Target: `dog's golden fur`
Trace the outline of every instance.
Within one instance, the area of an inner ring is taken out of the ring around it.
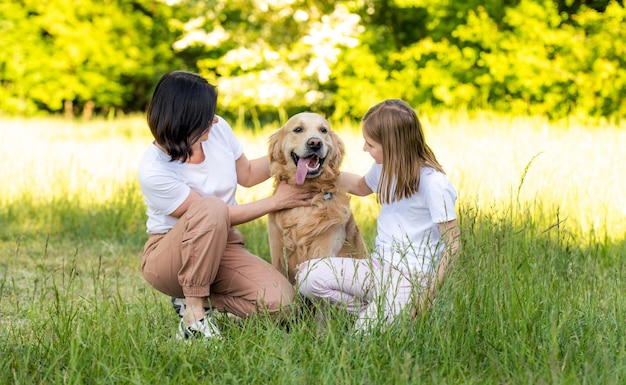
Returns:
[[[350,209],[348,195],[339,185],[338,180],[340,173],[339,168],[344,156],[344,143],[330,127],[328,121],[318,114],[305,112],[297,114],[290,118],[285,125],[272,134],[269,141],[269,150],[270,170],[276,184],[282,181],[291,184],[300,184],[306,189],[315,193],[311,206],[294,208],[270,213],[268,217],[268,229],[272,264],[294,283],[295,266],[306,260],[331,256],[362,258],[366,257],[366,248],[361,234]],[[306,179],[303,175],[306,170]]]

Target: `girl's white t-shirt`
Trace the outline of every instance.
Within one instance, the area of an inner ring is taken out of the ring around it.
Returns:
[[[178,161],[170,161],[170,156],[155,145],[151,144],[140,159],[138,170],[138,178],[147,208],[147,233],[152,234],[160,234],[168,232],[176,223],[178,219],[169,215],[183,203],[193,189],[202,196],[212,196],[220,198],[229,205],[237,205],[235,198],[237,184],[236,161],[243,153],[243,147],[226,121],[218,116],[218,122],[212,126],[207,140],[201,143],[206,158],[201,164],[191,164]]]
[[[420,173],[419,189],[413,196],[386,204],[382,204],[377,221],[376,254],[384,261],[400,268],[408,268],[413,271],[433,273],[444,246],[437,224],[457,219],[454,206],[458,195],[446,175],[430,167],[422,167]],[[365,176],[365,182],[372,191],[376,193],[382,170],[382,165],[375,163]]]

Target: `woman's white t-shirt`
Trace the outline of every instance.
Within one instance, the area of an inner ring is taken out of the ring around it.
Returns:
[[[188,196],[192,188],[202,196],[212,196],[220,198],[229,205],[237,205],[235,198],[237,184],[236,161],[243,153],[243,147],[226,121],[218,116],[218,122],[212,126],[207,140],[201,143],[206,158],[201,164],[191,164],[178,161],[170,161],[171,157],[152,143],[145,152],[139,163],[138,172],[139,183],[147,206],[147,232],[151,234],[166,233],[175,225],[178,219],[169,215],[179,207]]]
[[[417,192],[413,196],[386,204],[382,204],[377,221],[376,252],[380,258],[386,262],[398,267],[425,272],[432,273],[437,263],[444,246],[437,224],[447,222],[456,219],[454,204],[458,195],[446,175],[430,167],[421,167],[419,187]],[[382,165],[375,163],[365,176],[365,182],[372,191],[376,193],[382,170]]]

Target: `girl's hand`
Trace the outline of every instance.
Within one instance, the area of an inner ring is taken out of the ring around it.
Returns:
[[[304,190],[301,186],[290,185],[284,182],[279,183],[273,196],[276,203],[276,209],[279,210],[297,207],[310,206],[311,202],[310,200],[314,195],[315,193]]]
[[[418,301],[417,306],[414,306],[411,311],[411,318],[415,319],[417,316],[417,314],[427,310],[432,310],[432,303],[433,299],[430,294],[431,292],[430,288],[421,292]]]

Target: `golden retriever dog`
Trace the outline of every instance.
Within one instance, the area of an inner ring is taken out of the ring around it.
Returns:
[[[304,112],[292,116],[285,125],[272,134],[269,140],[269,151],[270,169],[275,185],[283,181],[287,183],[301,185],[306,189],[315,193],[311,206],[294,208],[270,213],[268,217],[268,230],[272,264],[294,284],[295,266],[307,260],[331,256],[362,258],[366,257],[366,248],[361,234],[352,214],[347,193],[339,185],[338,180],[340,173],[339,168],[344,156],[344,143],[331,128],[327,120],[317,113]]]

